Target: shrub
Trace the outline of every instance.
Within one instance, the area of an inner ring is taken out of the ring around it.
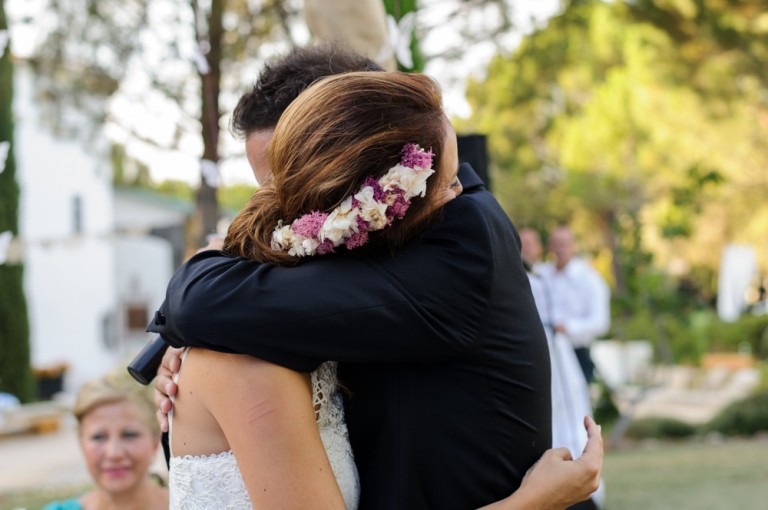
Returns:
[[[714,321],[708,329],[709,342],[711,350],[730,351],[737,351],[746,347],[755,356],[762,359],[768,358],[768,315],[745,315],[733,322]]]
[[[647,339],[653,343],[657,362],[670,363],[697,364],[703,354],[714,351],[729,352],[747,351],[759,359],[768,360],[768,315],[745,315],[733,322],[721,322],[713,311],[696,310],[687,314],[681,313],[677,314],[669,313],[653,314],[648,310],[641,309],[627,317],[614,319],[613,333],[616,338],[631,339]]]
[[[704,430],[715,432],[719,432],[726,435],[739,435],[750,436],[760,432],[768,431],[768,390],[763,390],[739,401],[733,402],[707,424]]]
[[[594,406],[593,412],[595,421],[605,427],[609,427],[620,418],[620,412],[614,400],[611,390],[603,380],[598,379],[599,393],[598,398]]]
[[[678,439],[687,437],[697,434],[697,429],[695,426],[675,419],[667,418],[644,418],[631,421],[625,435],[629,438],[640,439],[646,439],[650,438],[659,439]]]

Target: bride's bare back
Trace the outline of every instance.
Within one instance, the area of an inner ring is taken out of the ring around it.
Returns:
[[[171,445],[173,457],[211,455],[232,450],[254,507],[277,508],[344,508],[344,504],[318,432],[312,400],[309,376],[246,355],[228,354],[192,348],[183,363],[174,408]]]

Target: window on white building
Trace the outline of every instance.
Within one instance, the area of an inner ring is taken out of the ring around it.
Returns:
[[[146,328],[149,321],[148,316],[148,311],[146,305],[140,304],[131,304],[126,306],[126,323],[128,331],[145,331]]]
[[[78,195],[75,195],[72,200],[73,222],[73,230],[74,234],[78,234],[82,233],[83,229],[83,210],[82,197]]]

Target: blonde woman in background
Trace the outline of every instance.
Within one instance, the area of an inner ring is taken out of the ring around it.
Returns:
[[[85,461],[96,487],[80,497],[47,505],[43,510],[110,510],[115,509],[134,510],[159,510],[168,508],[168,491],[152,478],[149,471],[160,445],[160,429],[154,414],[154,406],[146,388],[139,386],[126,375],[110,374],[84,384],[79,391],[73,412],[78,422],[78,437]]]

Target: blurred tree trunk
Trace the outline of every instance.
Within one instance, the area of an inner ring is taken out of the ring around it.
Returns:
[[[23,267],[20,262],[11,264],[6,261],[0,261],[0,392],[10,393],[27,402],[35,396],[30,361],[29,330],[26,302],[23,290]],[[16,181],[16,168],[14,155],[13,88],[13,64],[11,55],[10,40],[5,48],[0,45],[0,234],[10,232],[14,237],[18,235],[19,186]],[[0,34],[7,34],[8,25],[5,9],[5,0],[0,0]]]
[[[216,233],[219,216],[219,207],[217,199],[219,154],[219,126],[220,114],[219,99],[221,87],[221,70],[224,0],[212,0],[210,9],[202,22],[198,0],[191,0],[196,15],[195,34],[200,48],[209,48],[208,53],[201,56],[207,60],[207,69],[197,66],[200,75],[201,97],[202,101],[200,119],[203,143],[203,151],[201,165],[201,182],[196,195],[196,211],[190,241],[189,251],[194,252],[195,248],[206,244],[207,235]]]

